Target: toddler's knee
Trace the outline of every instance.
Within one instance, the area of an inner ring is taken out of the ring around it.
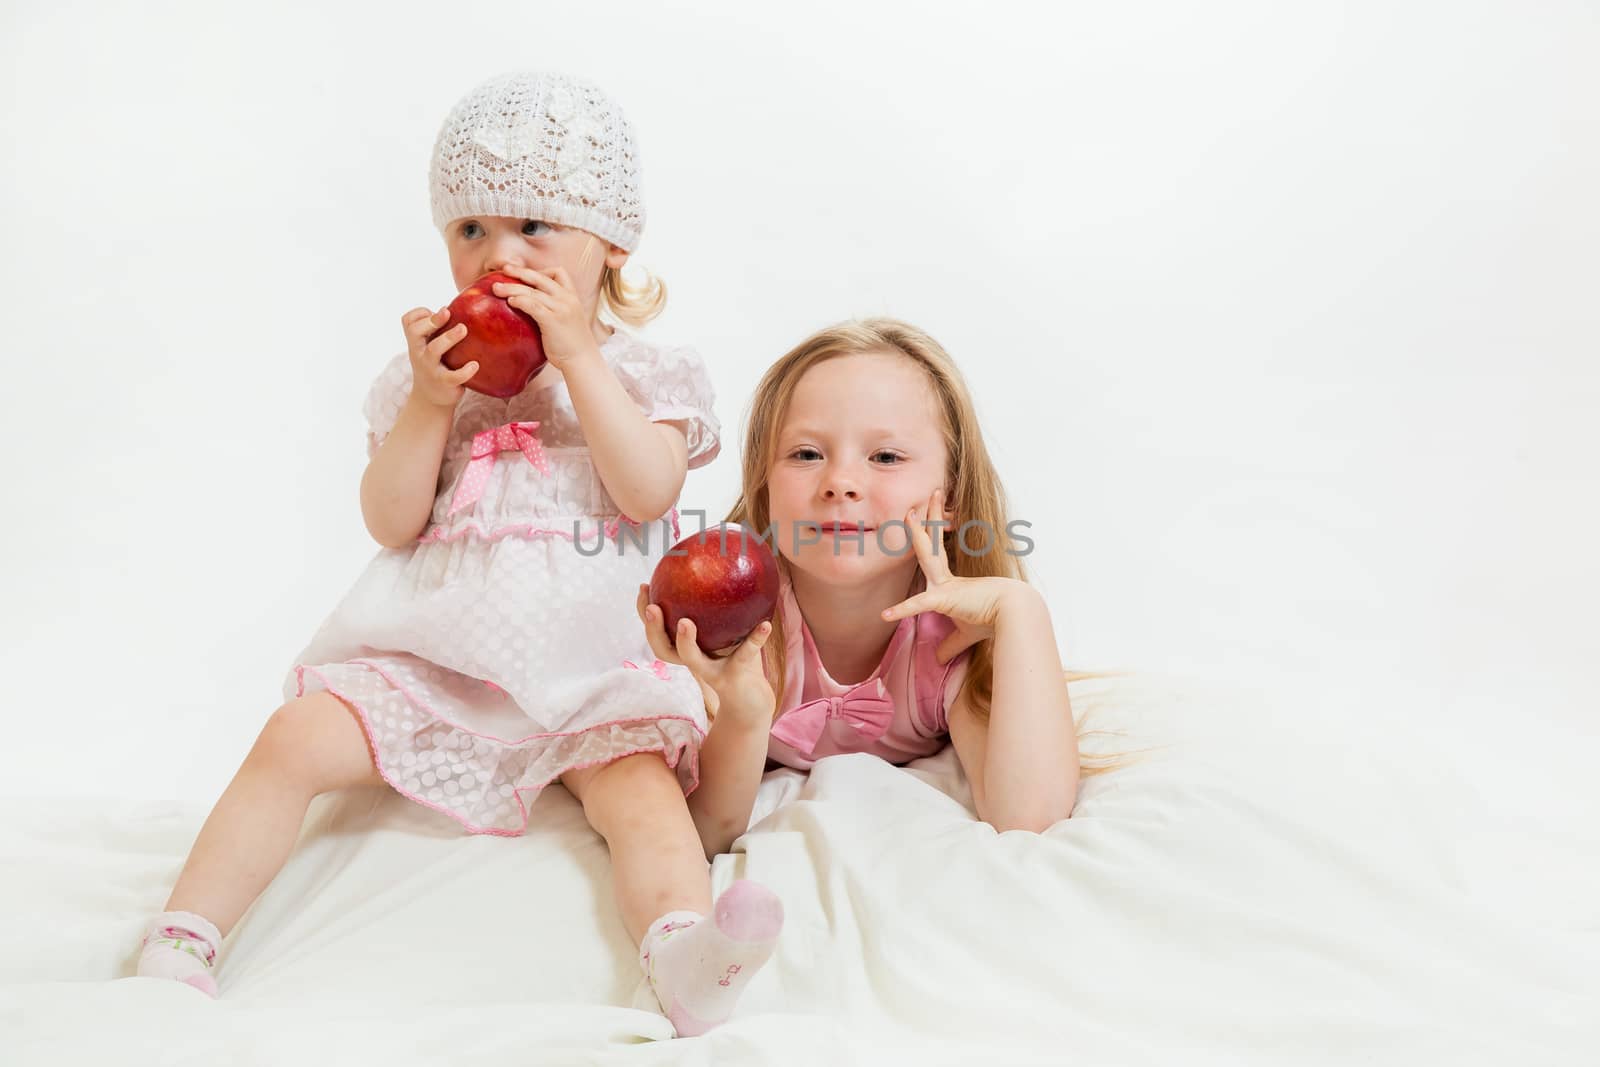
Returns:
[[[659,752],[649,752],[625,756],[597,768],[583,783],[578,797],[591,824],[609,837],[611,830],[618,826],[658,812],[669,797],[683,798],[675,773]]]
[[[316,765],[320,738],[327,733],[327,719],[333,709],[328,706],[330,701],[337,705],[337,700],[324,693],[314,693],[290,700],[273,712],[262,729],[248,757],[248,762],[259,768],[281,776],[287,781],[297,782],[313,792],[317,791],[312,771]]]
[[[674,775],[661,753],[652,751],[623,756],[604,765],[598,769],[595,779],[604,781],[614,788],[628,788],[639,783],[662,779],[673,779]]]

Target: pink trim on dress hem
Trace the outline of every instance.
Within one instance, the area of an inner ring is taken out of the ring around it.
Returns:
[[[374,672],[412,704],[420,708],[435,720],[463,733],[502,745],[517,745],[542,737],[558,737],[577,736],[588,732],[600,726],[610,726],[672,719],[687,722],[698,731],[699,727],[691,717],[677,715],[652,715],[610,720],[578,731],[535,733],[519,738],[503,738],[478,732],[439,713],[425,700],[394,679],[391,674],[368,658],[359,657],[344,662],[361,666]],[[308,669],[322,677],[321,672],[314,666],[304,665],[296,668],[297,671]]]
[[[699,787],[698,747],[691,748],[687,742],[680,742],[673,748],[647,746],[609,755],[605,758],[570,765],[534,786],[513,786],[512,798],[517,802],[523,826],[518,830],[481,826],[445,807],[405,789],[395,780],[379,758],[369,714],[360,702],[337,689],[317,667],[306,665],[296,665],[297,698],[305,695],[304,673],[308,670],[321,680],[326,690],[352,708],[366,735],[370,755],[379,774],[396,792],[425,807],[452,818],[470,832],[496,836],[517,837],[525,834],[531,811],[523,799],[524,792],[532,793],[534,799],[564,772],[603,765],[627,756],[648,752],[659,752],[670,769],[676,771],[685,749],[689,749],[690,784],[684,792],[686,798]],[[668,720],[686,722],[703,743],[705,735],[693,720],[682,716],[653,716],[609,721],[578,731],[549,734],[531,734],[525,740],[540,737],[575,737],[613,726],[635,722]],[[417,700],[405,688],[394,683],[385,672],[365,660],[350,661],[377,673],[409,702],[420,708],[437,721],[469,735],[500,741],[458,725],[437,714],[423,701]]]

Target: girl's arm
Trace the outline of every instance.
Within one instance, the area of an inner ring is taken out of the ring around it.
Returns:
[[[624,389],[592,341],[588,350],[562,366],[574,408],[591,451],[592,460],[608,493],[622,512],[636,523],[650,523],[668,512],[677,501],[687,474],[687,436],[684,422],[651,423]]]
[[[628,395],[601,354],[593,334],[593,312],[585,306],[565,270],[558,267],[544,273],[509,264],[501,269],[524,284],[496,283],[492,290],[538,322],[546,356],[562,373],[600,478],[611,498],[628,518],[643,525],[667,514],[679,497],[687,472],[687,425],[683,422],[652,423]]]
[[[475,361],[453,371],[442,364],[443,355],[466,335],[464,325],[446,326],[448,307],[430,315],[426,308],[414,308],[401,318],[413,380],[398,418],[363,473],[359,497],[366,527],[375,540],[387,548],[402,548],[417,538],[428,523],[438,489],[438,480],[456,409],[467,383],[479,368]]]
[[[740,709],[724,704],[714,721],[700,752],[700,784],[687,798],[687,804],[708,859],[728,851],[734,842],[747,828],[764,771],[772,709]]]
[[[935,651],[937,662],[945,663],[981,640],[993,640],[994,681],[988,722],[978,720],[965,696],[958,697],[948,714],[951,739],[972,788],[979,817],[999,830],[1024,829],[1037,832],[1070,815],[1075,802],[1079,768],[1075,728],[1048,610],[1041,596],[1024,582],[1004,577],[955,577],[923,525],[923,508],[913,506],[905,519],[926,583],[925,590],[884,611],[882,617],[891,621],[928,611],[946,615],[956,626]],[[943,515],[943,490],[934,491],[925,514]]]
[[[403,547],[416,539],[429,521],[436,496],[438,479],[453,420],[453,408],[431,403],[414,395],[406,401],[395,424],[366,469],[360,487],[361,508],[368,532],[383,546],[393,548]]]
[[[994,682],[988,722],[975,717],[964,693],[948,714],[951,738],[970,783],[979,817],[999,830],[1021,829],[1038,832],[1071,815],[1079,779],[1079,757],[1073,717],[1048,609],[1040,595],[1024,583],[1011,582],[1000,598],[993,634]]]
[[[683,619],[674,635],[667,635],[660,606],[649,603],[649,585],[640,584],[635,605],[653,654],[661,661],[685,665],[701,689],[711,726],[699,754],[700,781],[686,802],[708,859],[727,850],[746,831],[765,766],[769,732],[776,708],[776,697],[765,673],[762,651],[772,631],[772,621],[763,621],[731,654],[716,660],[705,656],[698,647],[694,622]]]

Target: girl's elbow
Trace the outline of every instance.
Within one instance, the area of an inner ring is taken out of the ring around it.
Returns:
[[[681,482],[669,493],[662,491],[640,493],[627,501],[627,506],[622,509],[631,521],[642,525],[652,523],[667,516],[676,504],[681,488]]]
[[[1024,831],[1037,834],[1042,833],[1066,818],[1069,817],[1070,813],[1060,815],[1052,814],[1019,814],[986,820],[997,832]]]
[[[1071,817],[1074,805],[1072,797],[1063,800],[1014,806],[998,812],[994,811],[986,813],[984,820],[998,832],[1017,830],[1040,833]]]
[[[655,503],[639,508],[640,514],[636,516],[630,515],[638,524],[647,524],[655,522],[665,517],[671,511],[672,505],[671,502],[664,505]]]
[[[729,852],[739,835],[730,824],[722,824],[701,829],[700,838],[707,862],[713,862],[716,856]]]
[[[369,519],[366,523],[366,527],[369,534],[380,546],[386,549],[396,549],[408,547],[415,542],[421,531],[414,532],[409,534],[376,524]]]

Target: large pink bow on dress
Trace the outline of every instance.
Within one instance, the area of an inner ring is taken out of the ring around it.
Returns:
[[[844,719],[865,741],[874,741],[885,733],[893,717],[893,701],[886,696],[881,678],[858,684],[841,696],[819,698],[797,706],[779,717],[771,728],[771,735],[808,758],[812,756],[828,721],[834,719]]]
[[[540,423],[535,420],[509,423],[477,433],[472,437],[471,457],[453,498],[448,515],[473,506],[480,499],[499,452],[520,451],[530,463],[547,477],[550,472],[537,432]]]

